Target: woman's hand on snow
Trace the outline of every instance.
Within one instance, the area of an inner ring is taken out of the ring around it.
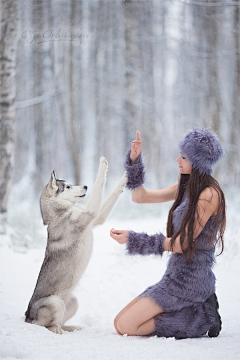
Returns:
[[[128,239],[129,232],[125,230],[115,230],[113,227],[110,231],[110,236],[120,244],[124,244],[127,243]]]
[[[138,130],[136,133],[136,140],[132,141],[131,143],[131,147],[130,158],[133,164],[135,161],[139,156],[141,152],[142,148],[142,141],[140,137],[140,133]]]

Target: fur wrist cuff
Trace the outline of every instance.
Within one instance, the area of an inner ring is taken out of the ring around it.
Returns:
[[[126,245],[127,250],[130,255],[138,255],[136,254],[144,255],[148,255],[152,254],[157,255],[162,255],[164,251],[164,242],[166,238],[162,233],[151,235],[146,234],[148,233],[137,233],[133,231],[129,231],[129,233],[128,240]]]
[[[128,180],[126,187],[131,190],[138,188],[140,188],[144,182],[145,178],[145,170],[144,165],[142,161],[142,158],[141,153],[139,156],[132,165],[130,158],[130,154],[131,150],[129,150],[126,156],[125,164],[124,165],[127,172]]]

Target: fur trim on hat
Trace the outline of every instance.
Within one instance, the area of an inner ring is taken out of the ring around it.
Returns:
[[[193,130],[186,134],[183,140],[179,144],[179,148],[183,154],[188,158],[192,165],[194,169],[198,169],[200,174],[211,174],[214,166],[217,161],[223,156],[224,152],[219,140],[217,134],[207,129],[199,128],[194,128]]]

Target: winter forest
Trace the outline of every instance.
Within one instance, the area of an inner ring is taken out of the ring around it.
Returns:
[[[213,360],[239,359],[239,314],[240,234],[239,221],[240,193],[240,0],[0,0],[0,62],[1,66],[0,81],[0,358],[46,360],[56,359],[111,360],[172,359]],[[125,155],[138,129],[143,142],[142,154],[146,169],[146,189],[163,188],[177,182],[179,170],[176,160],[179,154],[178,144],[185,134],[195,127],[205,127],[216,131],[226,152],[215,168],[213,176],[218,180],[226,196],[227,208],[227,220],[224,255],[218,257],[214,270],[218,280],[217,285],[223,329],[219,337],[180,340],[151,337],[119,337],[113,328],[113,320],[119,310],[151,284],[158,281],[164,271],[168,257],[127,257],[122,247],[109,237],[110,227],[149,232],[166,231],[166,218],[171,204],[133,204],[129,190],[125,190],[106,224],[94,230],[94,249],[90,263],[76,290],[79,308],[74,321],[82,326],[83,330],[58,336],[39,326],[25,323],[22,317],[32,294],[43,258],[47,239],[47,232],[42,221],[39,205],[39,198],[54,169],[59,179],[63,179],[74,185],[88,185],[90,194],[96,177],[100,157],[105,156],[108,161],[108,173],[104,196],[108,195],[123,174]]]
[[[11,205],[27,199],[29,213],[38,207],[38,200],[43,188],[49,180],[51,171],[55,169],[57,176],[75,184],[86,184],[90,186],[94,183],[100,156],[105,155],[109,164],[107,189],[111,188],[122,174],[125,155],[138,129],[141,133],[143,144],[143,155],[147,171],[147,186],[154,188],[168,186],[178,178],[178,168],[175,160],[178,154],[178,143],[186,132],[194,127],[205,127],[215,130],[221,139],[226,154],[217,166],[214,173],[224,190],[240,185],[240,96],[240,1],[189,1],[181,0],[123,1],[93,0],[89,1],[71,0],[0,0],[1,26],[1,73],[0,102],[1,109],[0,168],[0,200],[1,232],[6,232],[6,222],[11,223]]]
[[[1,213],[8,210],[8,199],[12,186],[28,176],[38,198],[53,169],[60,177],[76,183],[94,182],[100,155],[104,155],[109,161],[108,177],[110,182],[118,178],[123,170],[123,161],[131,140],[135,137],[136,130],[140,130],[143,141],[143,155],[148,171],[148,183],[155,188],[165,186],[176,180],[178,174],[175,160],[178,153],[177,144],[185,132],[194,127],[207,127],[217,132],[225,150],[225,156],[214,172],[222,186],[240,185],[240,142],[240,1],[195,1],[181,0],[123,1],[93,0],[89,1],[63,0],[0,0],[1,23],[1,144],[0,177]]]

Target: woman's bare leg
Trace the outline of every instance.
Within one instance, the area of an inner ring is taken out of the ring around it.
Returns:
[[[153,333],[155,329],[154,324],[154,317],[159,314],[163,312],[163,309],[154,302],[154,301],[147,297],[140,298],[138,297],[129,304],[120,312],[116,318],[116,325],[115,325],[117,332],[121,334],[136,335],[149,335]]]
[[[135,298],[120,311],[117,315],[114,320],[114,326],[117,332],[121,335],[121,334],[118,329],[117,327],[117,323],[120,318],[130,307],[141,299],[141,297],[137,297]]]

